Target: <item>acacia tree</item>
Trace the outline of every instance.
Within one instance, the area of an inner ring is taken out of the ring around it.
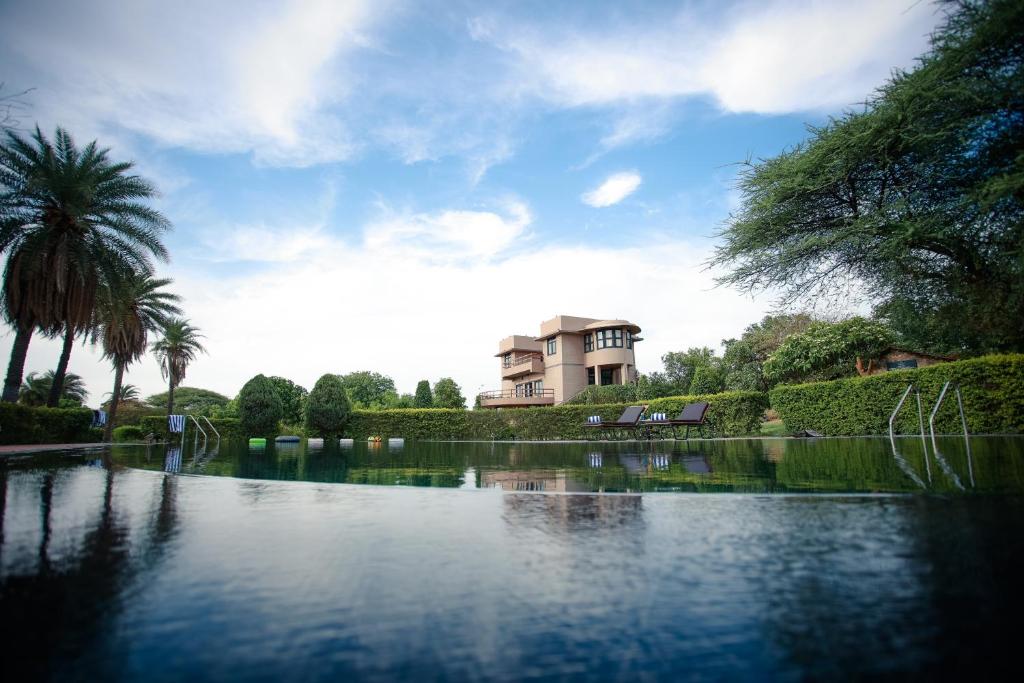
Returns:
[[[747,164],[740,176],[741,209],[729,219],[711,264],[731,269],[719,282],[750,290],[779,289],[790,300],[862,289],[907,340],[938,350],[1024,349],[1024,171],[1024,42],[1024,4],[1016,0],[963,0],[945,3],[949,11],[944,23],[933,36],[930,50],[911,72],[899,72],[871,97],[862,111],[848,113],[821,127],[809,127],[810,139],[777,157]]]
[[[150,182],[130,173],[132,163],[109,161],[108,150],[98,148],[95,141],[79,149],[68,132],[58,127],[53,143],[37,128],[28,140],[9,130],[0,151],[0,251],[8,254],[4,272],[2,312],[16,333],[2,396],[3,401],[16,401],[31,336],[36,328],[64,337],[64,346],[55,376],[51,397],[59,396],[75,336],[85,332],[92,321],[97,293],[104,286],[113,286],[128,273],[151,270],[150,257],[166,261],[167,253],[160,239],[171,223],[160,213],[143,203],[157,194]]]
[[[160,365],[161,374],[168,382],[167,415],[172,414],[174,403],[174,391],[184,379],[188,365],[195,360],[199,353],[205,353],[205,349],[199,341],[203,336],[199,332],[198,328],[193,327],[188,320],[176,318],[165,322],[163,337],[153,344],[152,350]]]
[[[141,358],[147,349],[149,332],[155,332],[167,325],[170,317],[182,313],[176,304],[181,298],[162,289],[171,283],[171,279],[151,277],[149,273],[144,272],[131,275],[116,287],[108,287],[101,290],[97,304],[92,337],[94,343],[99,342],[104,356],[113,363],[115,371],[114,384],[108,410],[109,415],[105,426],[104,440],[109,442],[120,402],[123,396],[122,384],[124,373],[127,367]]]

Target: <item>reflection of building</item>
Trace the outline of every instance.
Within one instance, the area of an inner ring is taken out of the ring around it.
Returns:
[[[502,389],[480,394],[480,406],[489,408],[555,405],[568,400],[590,385],[625,384],[635,381],[637,377],[633,346],[639,340],[640,326],[625,320],[602,320],[570,316],[558,316],[542,323],[539,336],[514,335],[501,340],[497,356],[501,359]]]
[[[590,487],[567,477],[564,470],[536,471],[522,471],[492,470],[483,472],[481,480],[483,488],[500,488],[506,491],[519,491],[568,492],[590,492]]]

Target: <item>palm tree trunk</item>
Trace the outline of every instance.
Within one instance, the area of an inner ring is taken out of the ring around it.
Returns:
[[[119,403],[120,396],[124,371],[124,366],[121,362],[115,361],[115,381],[108,412],[107,420],[104,431],[104,441],[111,441],[113,427]]]
[[[1,400],[5,402],[13,403],[17,401],[24,372],[24,368],[30,340],[35,326],[33,321],[32,323],[18,327],[12,349]]]
[[[54,376],[47,402],[47,407],[56,407],[63,393],[63,387],[75,336],[73,327],[69,325],[66,329],[63,344],[62,350]]]
[[[174,396],[174,387],[175,385],[173,373],[169,373],[169,387],[167,407],[167,415],[169,416],[172,414],[174,402],[173,400]]]

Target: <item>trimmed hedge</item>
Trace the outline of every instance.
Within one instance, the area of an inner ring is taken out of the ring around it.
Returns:
[[[358,440],[373,436],[417,439],[486,440],[497,439],[544,440],[593,438],[596,434],[584,427],[587,416],[598,414],[606,421],[617,419],[628,404],[604,404],[600,405],[566,405],[547,407],[468,411],[452,409],[402,409],[373,411],[357,410],[353,412],[344,435]],[[699,400],[706,400],[711,404],[705,433],[710,436],[737,436],[756,432],[768,403],[766,395],[756,392],[727,392],[705,396],[685,396],[656,399],[646,402],[650,410],[677,415],[685,404]]]
[[[888,418],[910,382],[920,388],[925,424],[944,383],[949,380],[960,384],[969,431],[973,433],[1024,433],[1024,354],[983,357],[935,365],[924,368],[886,372],[878,375],[807,384],[775,387],[770,393],[771,407],[778,412],[789,431],[812,429],[828,435],[855,435],[888,434]],[[936,418],[936,432],[955,433],[961,430],[955,395],[948,395]],[[895,425],[900,433],[917,433],[919,429],[916,402],[911,394],[901,412]]]
[[[114,442],[142,441],[146,434],[140,426],[136,425],[124,425],[113,429],[112,438]]]
[[[0,444],[86,443],[102,441],[102,433],[90,428],[94,414],[88,408],[59,408],[33,407],[9,403],[0,403]]]
[[[164,414],[160,416],[148,416],[141,419],[140,426],[144,436],[152,433],[159,439],[166,441],[171,437],[168,427],[167,418]],[[223,439],[237,440],[243,437],[239,418],[210,418],[210,421]],[[195,429],[195,424],[188,420],[187,431],[191,439]],[[205,420],[199,419],[200,423],[207,432],[210,438],[216,438],[214,434],[210,433]]]

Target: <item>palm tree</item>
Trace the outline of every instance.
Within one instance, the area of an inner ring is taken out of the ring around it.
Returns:
[[[41,374],[29,372],[19,390],[19,402],[26,405],[35,406],[41,406],[46,405],[54,380],[55,373],[51,370]],[[75,373],[66,373],[62,392],[59,398],[72,400],[80,404],[84,402],[88,396],[88,392],[85,388],[83,379]]]
[[[79,150],[68,132],[58,127],[53,143],[37,128],[28,140],[9,130],[0,149],[0,253],[7,253],[2,292],[2,313],[16,332],[1,400],[16,401],[31,335],[38,328],[51,335],[64,334],[65,345],[54,379],[55,391],[60,391],[74,337],[87,331],[92,320],[97,293],[103,285],[113,286],[131,272],[150,272],[150,256],[165,261],[168,254],[160,239],[171,223],[159,212],[141,203],[154,197],[157,190],[141,177],[129,174],[132,163],[109,161],[108,150],[98,148],[95,141]]]
[[[130,401],[135,402],[139,402],[141,394],[137,386],[133,384],[129,383],[122,385],[118,398],[118,402],[126,402]],[[109,392],[103,395],[108,406],[113,397],[113,392]]]
[[[198,340],[204,336],[185,319],[173,319],[164,326],[164,338],[154,343],[152,350],[159,362],[162,376],[169,381],[169,388],[167,404],[167,415],[172,414],[174,402],[174,390],[184,379],[188,364],[195,360],[197,353],[205,353],[205,349]]]
[[[115,369],[115,377],[104,435],[104,440],[109,440],[119,404],[125,394],[122,385],[124,372],[127,366],[141,358],[148,346],[148,333],[157,331],[168,323],[172,316],[181,314],[181,310],[175,304],[181,299],[177,295],[160,290],[171,283],[171,279],[153,278],[149,272],[140,272],[126,278],[116,288],[106,287],[99,293],[93,340],[101,342],[104,356],[112,361]]]

